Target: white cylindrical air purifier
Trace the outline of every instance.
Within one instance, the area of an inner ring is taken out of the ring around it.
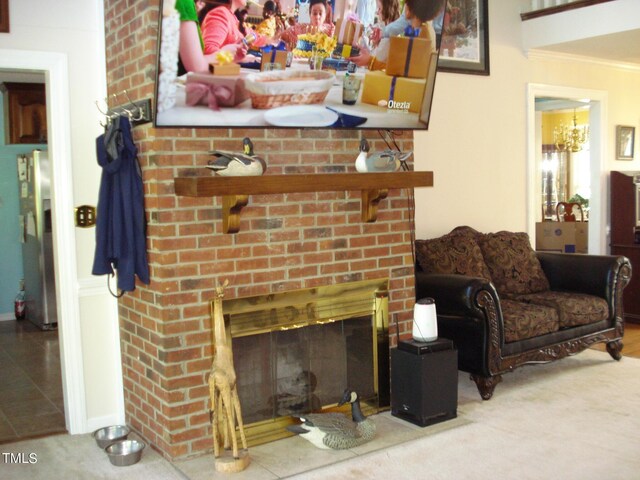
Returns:
[[[436,340],[438,336],[437,327],[437,319],[435,302],[433,298],[424,298],[417,301],[414,306],[414,316],[412,336],[415,341],[420,342],[428,342]]]

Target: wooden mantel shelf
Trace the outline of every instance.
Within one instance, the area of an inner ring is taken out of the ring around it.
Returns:
[[[377,209],[379,202],[387,196],[389,189],[428,187],[433,186],[433,172],[402,171],[404,172],[366,173],[300,174],[255,176],[251,177],[223,177],[219,176],[179,177],[175,178],[175,194],[181,196],[200,197],[223,196],[223,229],[225,233],[235,233],[239,231],[240,213],[243,207],[248,204],[248,195],[361,190],[362,197],[362,217],[364,222],[374,222],[377,217]]]

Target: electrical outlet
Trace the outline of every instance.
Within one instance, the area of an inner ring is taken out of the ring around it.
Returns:
[[[85,228],[95,226],[96,218],[96,207],[88,205],[81,205],[83,206],[76,207],[74,212],[75,214],[75,226]]]

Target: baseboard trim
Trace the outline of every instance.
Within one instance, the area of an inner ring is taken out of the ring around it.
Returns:
[[[10,321],[15,320],[15,316],[13,312],[8,313],[0,314],[0,321]]]

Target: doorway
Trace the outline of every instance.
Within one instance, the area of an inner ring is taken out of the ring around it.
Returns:
[[[79,313],[79,301],[76,291],[78,282],[74,226],[72,216],[57,213],[73,211],[69,100],[67,56],[61,53],[14,50],[0,50],[0,71],[37,72],[44,74],[46,86],[48,137],[48,149],[54,172],[51,185],[52,211],[52,229],[54,249],[54,268],[57,281],[59,352],[66,429],[71,433],[81,433],[86,431],[86,415]],[[58,246],[64,246],[64,255],[59,255]]]
[[[0,323],[0,361],[3,371],[3,380],[0,384],[0,443],[13,442],[36,436],[49,435],[66,431],[58,333],[56,329],[55,286],[51,254],[51,233],[46,220],[49,174],[46,143],[16,144],[16,141],[9,141],[0,148],[3,177],[0,183],[1,215],[4,228],[0,244],[5,284],[3,290],[2,307],[3,317]],[[0,82],[11,87],[11,93],[6,94],[2,102],[9,102],[9,95],[23,95],[20,101],[39,103],[45,88],[45,77],[42,72],[4,71],[0,72]],[[11,286],[17,285],[20,278],[24,278],[29,297],[26,317],[21,321],[14,319],[11,310],[13,299]],[[34,116],[34,131],[46,132],[46,116],[42,111],[32,112]],[[15,118],[10,114],[3,119],[5,132],[14,127],[7,123]],[[47,140],[42,134],[29,136],[29,142]],[[22,159],[22,175],[16,175],[18,157]],[[28,225],[24,220],[27,212],[32,220]],[[28,85],[22,91],[17,85]],[[40,85],[40,90],[30,85]],[[5,104],[5,109],[12,108]]]
[[[588,207],[588,254],[606,254],[606,232],[604,228],[608,206],[606,191],[606,176],[604,170],[604,157],[606,150],[606,126],[607,92],[536,84],[529,84],[528,89],[528,161],[527,222],[529,235],[533,239],[536,235],[536,223],[545,219],[543,192],[550,194],[547,200],[555,210],[554,202],[571,200],[578,191],[582,192],[581,197],[586,193],[584,184],[588,183],[590,197]],[[541,105],[546,103],[550,110],[564,110],[588,112],[586,123],[590,126],[586,144],[589,150],[588,157],[567,154],[551,156],[547,160],[561,162],[564,156],[565,165],[557,171],[564,171],[565,178],[560,182],[556,182],[556,189],[542,191],[543,169],[552,165],[543,163],[542,109]],[[548,212],[552,219],[556,213]]]

